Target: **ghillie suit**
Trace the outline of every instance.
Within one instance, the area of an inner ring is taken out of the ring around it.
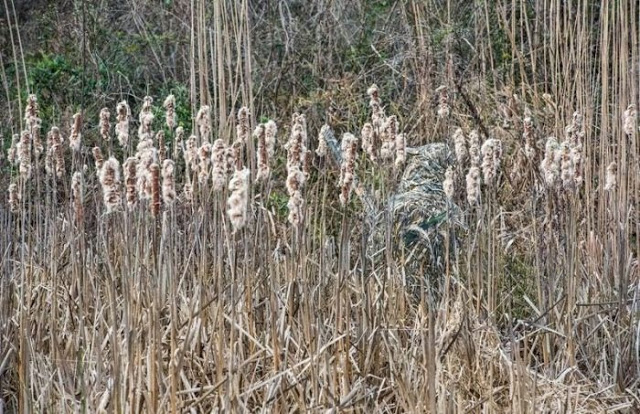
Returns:
[[[446,268],[447,253],[452,264],[458,239],[454,228],[462,226],[460,209],[445,196],[442,185],[447,167],[453,163],[454,156],[445,143],[434,143],[419,147],[406,149],[407,160],[396,190],[388,199],[382,202],[375,200],[358,180],[354,181],[355,192],[363,205],[368,236],[367,255],[376,268],[383,263],[391,261],[404,270],[405,282],[409,290],[417,296],[426,288],[426,292],[433,298],[437,299],[441,296]],[[339,144],[329,128],[323,128],[323,136],[334,160],[339,164],[342,158]]]

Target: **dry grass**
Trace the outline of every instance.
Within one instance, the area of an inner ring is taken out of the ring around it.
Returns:
[[[640,231],[640,150],[635,109],[639,101],[637,3],[591,4],[585,0],[564,8],[555,0],[543,0],[532,6],[526,1],[475,2],[477,83],[456,77],[448,63],[439,69],[443,87],[420,83],[415,107],[405,112],[385,99],[385,89],[362,84],[358,106],[367,118],[345,121],[328,115],[329,126],[303,113],[281,114],[275,121],[259,122],[263,97],[253,97],[250,24],[248,2],[214,2],[215,31],[207,31],[205,1],[192,1],[190,66],[192,126],[177,126],[174,97],[147,97],[101,110],[93,119],[81,112],[66,121],[73,129],[52,128],[43,148],[37,93],[18,105],[21,114],[10,149],[2,161],[10,175],[0,213],[0,377],[0,411],[41,412],[573,412],[637,412],[640,408],[640,329],[638,306]],[[431,62],[423,22],[436,20],[451,26],[452,5],[411,2],[404,16],[414,18],[416,56]],[[493,68],[496,51],[484,35],[490,18],[496,18],[511,48],[513,63],[504,73]],[[454,60],[453,40],[445,39],[445,61]],[[164,102],[165,118],[154,117],[153,102]],[[597,14],[598,30],[590,30]]]

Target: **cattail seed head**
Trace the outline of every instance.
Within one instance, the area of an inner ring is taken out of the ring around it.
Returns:
[[[274,120],[269,120],[265,125],[265,137],[267,148],[267,152],[270,159],[274,157],[275,153],[275,149],[277,133],[277,126]]]
[[[470,205],[474,206],[478,204],[480,200],[480,169],[476,166],[472,166],[467,174],[466,179],[467,200]]]
[[[120,164],[114,157],[110,157],[107,161],[105,161],[100,172],[99,179],[102,187],[104,204],[108,213],[118,210],[121,204],[120,185],[121,185],[120,176]]]
[[[463,130],[461,128],[457,128],[453,135],[454,146],[454,150],[456,155],[456,159],[459,167],[462,168],[464,167],[469,155],[467,150],[466,141]]]
[[[18,154],[19,154],[19,160],[20,164],[19,169],[21,175],[25,180],[31,178],[32,166],[32,161],[31,154],[32,156],[31,145],[31,133],[28,131],[23,131],[21,136]]]
[[[104,158],[102,152],[100,148],[96,146],[97,147],[94,147],[92,151],[95,163],[95,167],[98,172],[102,169],[104,162]]]
[[[30,130],[36,125],[40,125],[41,121],[39,117],[39,108],[36,95],[30,94],[27,98],[27,102],[25,110],[25,117],[26,129]]]
[[[479,167],[481,162],[480,141],[480,136],[477,130],[472,130],[469,135],[469,157],[471,166]]]
[[[83,199],[83,179],[82,174],[79,170],[73,173],[71,185],[72,202],[74,214],[75,218],[78,223],[82,222],[84,216]]]
[[[208,142],[204,142],[198,151],[199,162],[198,175],[198,179],[200,184],[207,184],[209,177],[212,154],[212,145]]]
[[[197,156],[198,158],[197,150],[198,152],[197,145],[197,139],[195,135],[191,135],[186,143],[186,147],[184,152],[184,156],[185,164],[193,170],[197,170]]]
[[[210,106],[204,104],[199,110],[196,116],[195,122],[198,127],[201,142],[209,142],[212,129],[211,125]]]
[[[617,164],[615,161],[610,163],[607,167],[606,172],[606,178],[604,190],[608,192],[614,192],[617,187],[617,181],[616,177],[617,173]]]
[[[502,152],[501,140],[493,139],[487,139],[483,144],[481,148],[482,160],[482,168],[485,185],[493,185],[496,177],[500,168]]]
[[[242,107],[238,112],[237,117],[237,121],[236,132],[237,136],[236,140],[240,142],[245,145],[249,142],[250,134],[249,114],[249,109],[246,107]]]
[[[231,193],[227,201],[227,213],[233,229],[233,233],[235,233],[243,228],[246,224],[247,219],[248,201],[249,185],[250,171],[246,168],[235,171],[229,183],[229,189]]]
[[[559,185],[561,153],[558,143],[555,137],[548,137],[545,147],[545,156],[541,163],[540,168],[544,178],[547,188],[554,189]]]
[[[172,206],[175,201],[176,197],[175,180],[174,176],[175,164],[173,160],[167,159],[163,161],[162,170],[162,197],[163,203],[167,206]]]
[[[131,113],[130,108],[127,102],[124,100],[117,104],[116,110],[117,114],[117,123],[115,129],[116,134],[118,141],[122,147],[126,147],[128,143],[129,137],[129,118],[131,117]]]
[[[131,211],[134,209],[138,201],[137,178],[138,159],[135,157],[129,157],[124,164],[124,168],[126,200],[128,209]]]
[[[316,150],[316,155],[320,157],[322,157],[326,156],[327,152],[327,143],[324,137],[324,135],[329,127],[328,125],[323,125],[320,131],[318,138],[318,146]]]
[[[171,130],[175,129],[176,122],[175,101],[175,97],[172,93],[166,97],[166,98],[163,104],[165,111],[165,119],[167,127]]]
[[[149,167],[151,195],[150,211],[154,217],[158,216],[160,212],[161,202],[161,193],[160,182],[159,178],[160,174],[160,169],[158,164],[154,162]]]
[[[18,150],[20,139],[20,135],[18,134],[13,134],[12,137],[11,145],[8,152],[7,158],[10,164],[14,165],[18,163],[19,157]]]
[[[374,143],[374,129],[371,123],[365,123],[361,129],[362,149],[368,156],[373,163],[377,161],[376,149]]]
[[[156,133],[156,141],[158,145],[158,154],[159,162],[163,163],[162,162],[167,158],[166,155],[165,135],[163,130],[161,130]]]
[[[176,128],[175,133],[173,156],[174,159],[177,159],[180,153],[184,151],[184,128],[180,126]]]
[[[623,119],[623,128],[626,135],[630,137],[633,136],[636,130],[636,124],[637,112],[635,108],[635,105],[631,104],[627,108],[624,112]]]
[[[387,118],[385,123],[383,127],[382,140],[381,151],[380,155],[383,160],[393,160],[395,155],[395,139],[398,132],[398,126],[397,117],[393,115]]]
[[[349,202],[351,195],[355,173],[356,162],[357,142],[357,138],[353,135],[349,133],[345,133],[342,138],[341,146],[343,151],[342,154],[342,161],[339,185],[341,188],[340,201],[343,206],[346,206]]]
[[[452,200],[454,195],[454,191],[455,173],[451,166],[446,169],[445,175],[445,179],[443,182],[443,190],[448,200]]]
[[[266,139],[266,128],[264,124],[259,124],[255,129],[253,134],[257,141],[257,159],[258,171],[256,176],[256,180],[259,181],[267,180],[270,174],[269,157],[267,144]]]
[[[105,141],[110,141],[110,111],[106,108],[102,108],[99,115],[99,120],[100,134]]]
[[[80,151],[82,135],[82,116],[80,112],[73,115],[73,123],[71,128],[71,132],[69,136],[69,145],[71,149],[75,152]]]
[[[227,162],[226,158],[227,156],[226,151],[227,149],[222,139],[215,139],[212,149],[212,182],[214,191],[221,191],[225,187],[227,179]]]
[[[18,213],[20,210],[21,195],[19,191],[18,192],[18,187],[16,183],[13,183],[9,185],[8,191],[10,211],[13,213]]]
[[[191,183],[188,182],[184,184],[182,198],[183,199],[185,203],[189,204],[193,202],[194,197],[193,196],[193,187]]]
[[[406,138],[405,134],[401,133],[396,135],[395,140],[395,149],[396,153],[395,162],[396,167],[400,167],[405,163],[406,159]]]
[[[288,217],[288,221],[294,226],[299,227],[303,223],[304,219],[304,211],[305,201],[300,191],[295,191],[290,197],[287,204],[288,210],[289,212]]]

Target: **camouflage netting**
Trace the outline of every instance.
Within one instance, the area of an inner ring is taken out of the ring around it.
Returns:
[[[424,287],[436,298],[440,296],[447,254],[452,258],[455,253],[457,242],[456,228],[462,225],[462,215],[458,206],[448,201],[443,191],[442,184],[447,167],[453,163],[454,157],[448,146],[443,143],[434,143],[419,147],[406,149],[407,159],[404,170],[392,195],[385,201],[375,200],[359,182],[355,182],[356,192],[362,202],[369,235],[367,253],[375,267],[384,263],[385,252],[388,247],[393,253],[393,259],[399,268],[404,269],[406,286],[411,292],[418,295]],[[329,128],[323,128],[323,136],[335,161],[340,164],[342,158],[337,140]],[[449,240],[449,248],[445,245]]]

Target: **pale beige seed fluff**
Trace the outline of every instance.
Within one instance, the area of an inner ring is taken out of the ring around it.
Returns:
[[[275,153],[277,134],[278,129],[275,121],[269,120],[265,125],[265,137],[267,146],[267,150],[269,158],[273,160]]]
[[[368,88],[367,93],[370,98],[369,105],[372,111],[371,118],[372,122],[372,126],[374,130],[374,135],[378,135],[381,134],[383,129],[386,118],[384,110],[382,106],[377,85],[373,84]]]
[[[194,198],[193,193],[193,187],[191,183],[190,182],[186,182],[183,187],[183,191],[182,196],[183,201],[188,204],[192,202]]]
[[[560,146],[559,153],[560,151],[560,175],[562,183],[563,188],[568,191],[571,191],[575,189],[575,168],[574,159],[571,155],[571,150],[570,146],[567,142],[563,142]]]
[[[11,183],[8,188],[8,201],[10,208],[11,213],[18,213],[20,210],[21,195],[19,191],[18,192],[18,187],[16,183]]]
[[[100,148],[96,146],[92,149],[92,153],[94,158],[95,166],[96,170],[99,171],[102,169],[104,162],[104,158],[102,152]]]
[[[401,167],[405,163],[406,159],[406,137],[404,133],[396,134],[395,141],[395,152],[396,150],[395,163],[396,167]]]
[[[469,155],[467,149],[466,138],[462,129],[458,128],[454,131],[453,138],[454,146],[454,150],[456,157],[457,162],[459,167],[462,168],[464,167]]]
[[[169,94],[166,98],[162,106],[165,108],[165,120],[167,127],[171,130],[175,129],[176,121],[176,116],[175,107],[176,103],[174,94]]]
[[[192,135],[187,139],[183,157],[186,165],[192,170],[197,170],[198,159],[197,137],[194,135]]]
[[[627,108],[624,112],[623,119],[623,129],[626,135],[632,137],[634,134],[637,129],[636,124],[637,112],[635,108],[635,105],[631,104]]]
[[[318,136],[318,146],[316,149],[316,155],[320,157],[324,157],[326,156],[328,147],[327,148],[327,143],[324,136],[327,131],[330,127],[326,124],[322,126]]]
[[[376,162],[377,158],[374,139],[374,130],[372,124],[367,122],[363,126],[361,130],[361,146],[363,151],[367,154],[369,158],[372,162]]]
[[[294,112],[292,130],[290,138],[285,147],[287,151],[287,168],[288,170],[294,167],[301,169],[304,162],[307,149],[304,143],[306,135],[305,127],[306,123],[304,117]]]
[[[557,139],[554,137],[548,137],[545,147],[545,156],[542,161],[540,168],[544,178],[545,183],[548,188],[553,189],[557,187],[559,183],[561,154],[559,145]]]
[[[62,148],[63,140],[58,127],[53,126],[47,134],[47,150],[45,158],[45,171],[47,175],[51,176],[58,170],[64,169],[64,160],[62,152]]]
[[[175,169],[175,165],[174,161],[170,159],[163,160],[162,169],[162,198],[165,205],[169,207],[173,205],[175,201],[176,197],[176,190],[174,173]]]
[[[123,166],[124,167],[125,189],[125,196],[128,209],[131,211],[136,207],[138,201],[137,178],[137,171],[138,159],[135,157],[128,157]]]
[[[264,124],[259,124],[255,129],[253,133],[254,137],[257,142],[257,150],[256,154],[257,158],[257,167],[258,169],[256,177],[256,181],[263,181],[268,179],[270,174],[269,157],[266,139],[266,129]]]
[[[140,113],[140,124],[138,130],[138,135],[139,141],[141,141],[153,138],[152,125],[153,125],[154,115],[151,113]]]
[[[32,134],[33,146],[33,153],[36,163],[42,153],[44,148],[42,143],[41,136],[41,128],[40,121],[38,118],[37,121],[32,125],[30,129]]]
[[[21,135],[20,143],[19,148],[19,160],[20,164],[19,167],[20,175],[25,179],[30,179],[32,172],[32,162],[31,139],[31,133],[28,131],[23,131]]]
[[[78,222],[82,221],[84,211],[83,204],[83,177],[81,171],[75,171],[72,176],[71,188],[72,196],[72,200],[74,215]]]
[[[72,150],[72,151],[76,152],[80,151],[82,138],[82,116],[80,112],[75,114],[74,113],[71,130],[69,137],[69,146]]]
[[[481,162],[480,141],[480,135],[477,130],[472,130],[469,135],[469,158],[471,166],[479,167]]]
[[[480,168],[476,166],[472,166],[466,176],[466,182],[467,200],[470,205],[474,206],[478,204],[480,200]]]
[[[533,125],[533,121],[531,117],[525,117],[523,121],[523,129],[524,149],[524,153],[527,159],[531,162],[535,162],[537,155],[537,148],[535,142],[535,138]]]
[[[236,141],[241,143],[245,145],[249,142],[250,136],[250,122],[249,117],[250,115],[248,107],[242,107],[238,112],[237,116],[236,135]]]
[[[482,160],[482,171],[485,184],[489,185],[493,185],[501,166],[502,154],[502,148],[501,141],[496,139],[487,139],[483,144],[481,148]]]
[[[150,167],[152,164],[157,163],[157,151],[153,146],[153,141],[150,139],[146,139],[139,142],[137,148],[136,156],[138,160],[137,169],[137,179],[138,195],[139,199],[150,199],[152,196],[152,185]]]
[[[248,202],[249,184],[250,172],[246,167],[235,171],[229,183],[229,187],[230,195],[227,201],[227,213],[233,229],[233,234],[240,230],[246,225],[247,219]]]
[[[345,206],[349,203],[352,191],[353,183],[355,175],[357,144],[357,139],[353,134],[345,133],[342,138],[341,149],[342,147],[342,159],[339,185],[341,190],[339,198],[342,205]]]
[[[104,204],[108,213],[118,210],[121,204],[121,200],[120,187],[121,183],[120,178],[120,165],[116,158],[111,157],[106,161],[105,161],[99,175],[99,180],[102,187]]]
[[[454,189],[455,173],[452,167],[450,165],[445,172],[445,178],[443,182],[443,191],[446,195],[447,199],[452,200],[454,195]]]
[[[385,122],[383,126],[383,131],[381,135],[382,139],[381,149],[380,154],[382,160],[393,160],[395,156],[395,138],[398,133],[398,124],[397,117],[394,115],[387,117]]]
[[[185,133],[183,127],[179,126],[180,127],[177,127],[175,131],[175,135],[173,153],[173,159],[177,159],[181,152],[182,154],[184,150],[184,137]]]
[[[35,125],[40,123],[39,114],[39,107],[37,102],[37,98],[35,94],[30,94],[27,98],[27,102],[25,110],[25,117],[24,117],[26,125],[26,129],[31,129]]]
[[[117,114],[117,121],[115,129],[116,136],[118,141],[122,147],[126,147],[128,143],[129,137],[129,120],[131,116],[130,108],[127,102],[123,100],[117,104],[116,110]]]
[[[209,179],[212,154],[212,145],[208,142],[204,142],[198,150],[199,167],[198,168],[198,180],[201,185],[203,185],[207,183]]]
[[[214,191],[221,191],[225,187],[227,179],[226,151],[227,149],[222,139],[215,139],[212,149],[212,185]]]
[[[303,223],[304,217],[304,213],[305,201],[300,191],[295,191],[290,197],[287,204],[288,210],[288,221],[293,225],[298,227]]]
[[[163,130],[161,130],[156,133],[156,140],[158,147],[158,154],[159,162],[161,163],[167,158],[166,153],[165,135]]]
[[[65,162],[64,157],[64,148],[62,142],[53,145],[53,154],[55,162],[55,169],[57,179],[62,179],[66,174]]]
[[[110,141],[110,111],[106,108],[102,108],[99,115],[99,124],[100,134],[105,141]]]
[[[606,177],[604,190],[610,192],[616,191],[617,185],[617,181],[616,177],[617,173],[617,164],[615,161],[610,163],[607,167],[606,172]]]
[[[210,141],[210,137],[212,129],[211,122],[210,106],[204,104],[199,110],[196,115],[195,121],[198,128],[201,143]]]

